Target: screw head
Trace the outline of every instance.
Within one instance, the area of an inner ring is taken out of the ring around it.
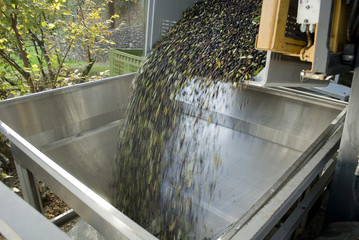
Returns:
[[[308,23],[308,19],[306,19],[305,18],[304,23]]]
[[[307,4],[306,9],[310,9],[310,5],[308,5]]]

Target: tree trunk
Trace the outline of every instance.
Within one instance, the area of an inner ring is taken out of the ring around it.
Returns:
[[[33,41],[35,41],[40,48],[41,52],[42,52],[46,62],[46,66],[47,65],[50,77],[50,80],[53,84],[55,81],[55,76],[53,71],[51,62],[47,51],[45,47],[44,41],[39,39],[35,34],[30,31],[29,31],[33,39]],[[36,44],[33,45],[36,46]]]
[[[109,19],[113,21],[112,22],[110,26],[111,29],[114,29],[115,27],[115,18],[112,19],[112,18],[115,14],[115,7],[114,0],[110,1],[109,0],[108,5]]]
[[[90,63],[92,60],[91,51],[89,46],[87,46],[87,61]]]
[[[55,85],[62,69],[64,63],[66,58],[67,58],[67,56],[74,42],[74,40],[73,38],[67,48],[66,52],[62,59],[62,60],[59,64],[58,70],[56,74],[54,80],[55,78],[55,80],[52,85],[52,89],[53,88],[57,87]]]
[[[24,48],[24,45],[22,41],[21,37],[17,28],[17,15],[13,14],[11,17],[11,23],[12,21],[11,27],[14,31],[16,40],[20,53],[21,58],[23,62],[25,69],[31,69],[31,65],[27,56],[27,54]],[[28,83],[30,87],[32,93],[36,92],[31,74],[27,71],[23,71],[25,70],[23,68],[21,73],[19,70],[19,72],[25,79]]]

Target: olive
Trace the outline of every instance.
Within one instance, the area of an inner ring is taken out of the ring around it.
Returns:
[[[254,46],[257,33],[262,0],[205,0],[198,2],[183,12],[183,18],[157,42],[138,72],[135,82],[135,89],[127,107],[125,123],[120,132],[114,171],[115,176],[113,205],[146,229],[154,219],[160,219],[161,232],[152,232],[162,239],[201,238],[207,237],[212,233],[208,232],[199,237],[191,235],[195,233],[197,228],[203,226],[203,217],[197,213],[202,212],[199,202],[208,194],[209,204],[215,199],[216,173],[222,162],[221,156],[216,153],[215,146],[208,146],[207,151],[199,151],[199,140],[207,142],[216,136],[205,136],[200,130],[203,124],[212,124],[215,120],[214,115],[207,116],[203,113],[211,99],[221,96],[219,86],[215,94],[209,90],[219,82],[229,82],[233,87],[240,88],[265,66],[265,52],[255,50]],[[185,96],[194,96],[199,105],[197,110],[186,112],[176,100],[177,95]],[[191,82],[195,82],[195,87],[184,93],[183,89]],[[195,118],[189,123],[183,120],[186,114]],[[163,186],[163,181],[173,186]]]

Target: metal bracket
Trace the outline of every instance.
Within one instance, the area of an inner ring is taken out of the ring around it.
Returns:
[[[66,234],[59,229],[38,212],[35,210],[25,202],[20,197],[15,194],[3,184],[0,181],[0,231],[6,238],[11,239],[30,239],[28,240],[47,239],[59,240],[66,239],[64,240],[70,239]]]
[[[304,70],[310,70],[312,64],[305,62],[301,61],[296,57],[292,57],[269,51],[268,50],[266,62],[266,66],[258,75],[253,78],[253,81],[246,82],[250,85],[271,87],[278,86],[294,87],[299,86],[326,86],[329,84],[329,80],[317,80],[301,77],[300,73]]]
[[[19,180],[24,200],[41,213],[44,213],[43,208],[36,180],[35,179],[33,174],[27,169],[21,166],[21,165],[18,160],[20,156],[19,155],[20,152],[18,148],[13,144],[11,144],[12,148],[12,152],[15,159],[15,165]],[[31,160],[25,155],[20,154],[22,155],[21,157],[27,158],[27,161]]]
[[[328,165],[328,169],[326,169],[325,173],[320,177],[319,181],[315,184],[313,188],[305,198],[296,208],[275,234],[271,238],[272,240],[276,239],[277,240],[281,240],[290,239],[292,234],[299,225],[301,220],[305,217],[319,198],[324,191],[325,187],[329,184],[332,179],[333,173],[335,168],[335,164],[334,160],[330,160],[327,165]]]
[[[297,22],[299,24],[317,24],[319,20],[320,4],[320,0],[299,0],[298,3]]]
[[[327,217],[329,221],[348,221],[353,220],[357,221],[359,217],[359,203],[357,197],[357,189],[355,189],[355,183],[357,180],[355,174],[354,174],[358,163],[359,145],[359,110],[358,106],[359,96],[359,59],[357,59],[356,66],[353,77],[351,92],[348,107],[348,111],[345,122],[342,139],[339,150],[337,164],[334,178],[331,187],[330,196],[327,209]]]

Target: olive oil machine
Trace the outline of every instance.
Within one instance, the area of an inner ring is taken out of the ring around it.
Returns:
[[[224,86],[228,93],[209,104],[208,111],[198,118],[203,134],[217,134],[216,151],[225,157],[218,176],[216,199],[209,204],[208,199],[202,199],[201,205],[205,216],[202,224],[210,231],[207,237],[223,239],[261,239],[265,237],[275,239],[288,239],[334,176],[329,207],[337,210],[328,213],[332,220],[355,220],[358,209],[356,195],[356,170],[359,145],[359,112],[356,106],[359,96],[359,65],[356,60],[358,17],[358,1],[330,0],[264,0],[259,33],[256,48],[268,51],[266,66],[249,85],[246,91],[240,92],[230,86]],[[156,220],[149,226],[140,226],[111,205],[113,175],[112,168],[116,151],[118,132],[125,119],[125,105],[131,94],[131,83],[135,73],[7,100],[0,102],[0,131],[10,140],[24,198],[33,208],[17,200],[15,210],[4,204],[15,198],[0,183],[0,231],[9,238],[39,239],[49,237],[64,239],[63,233],[52,224],[59,225],[77,214],[92,226],[107,239],[156,239]],[[181,18],[182,11],[196,2],[195,0],[148,0],[146,40],[146,53],[161,36]],[[303,86],[326,86],[332,76],[354,70],[352,91],[349,103],[284,87]],[[70,206],[73,210],[49,222],[33,210],[43,211],[34,176],[41,180]],[[176,99],[194,109],[201,106],[193,101],[190,105],[183,96]],[[206,151],[210,143],[205,142],[198,145],[199,150]],[[34,222],[24,221],[23,214],[30,214]],[[238,102],[247,102],[246,107],[238,111]],[[332,157],[339,150],[337,166]],[[189,122],[193,122],[193,116],[185,115]],[[209,115],[213,116],[212,123],[206,122]],[[300,201],[303,192],[309,193]],[[281,228],[275,227],[280,222]]]

